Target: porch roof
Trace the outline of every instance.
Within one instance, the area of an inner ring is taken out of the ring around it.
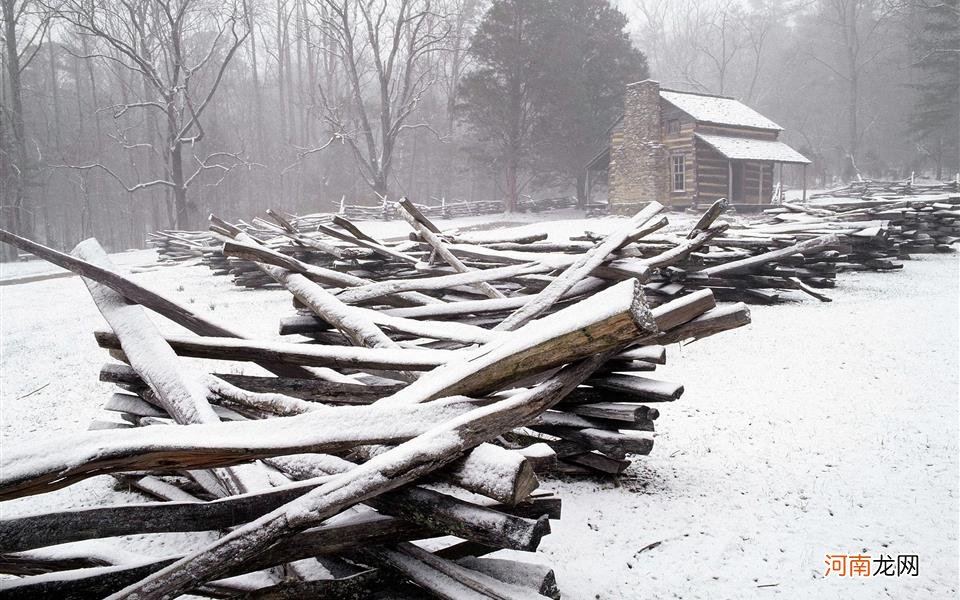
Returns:
[[[771,140],[763,140],[696,133],[695,136],[713,148],[728,159],[735,160],[751,160],[801,164],[811,164],[810,160],[783,142]]]

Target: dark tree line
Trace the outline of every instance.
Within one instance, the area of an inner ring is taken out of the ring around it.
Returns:
[[[0,212],[3,226],[63,248],[94,234],[112,249],[142,246],[146,232],[164,228],[200,228],[207,212],[246,219],[270,206],[297,213],[330,211],[341,201],[372,204],[406,195],[418,201],[506,199],[512,207],[522,195],[582,194],[582,166],[597,148],[598,138],[620,111],[623,85],[652,75],[668,86],[724,93],[743,99],[786,127],[789,140],[814,158],[821,184],[842,176],[903,176],[912,171],[951,178],[958,168],[958,0],[819,0],[793,3],[770,0],[623,0],[614,5],[599,0],[1,0],[3,61],[0,77]]]

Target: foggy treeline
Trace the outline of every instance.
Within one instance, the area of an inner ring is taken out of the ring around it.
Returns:
[[[341,201],[371,205],[405,196],[424,204],[458,200],[505,200],[511,208],[521,196],[583,195],[582,165],[599,149],[604,132],[620,110],[623,85],[650,76],[666,87],[734,96],[785,127],[783,139],[815,161],[808,173],[811,186],[826,186],[854,178],[953,177],[958,169],[960,18],[957,0],[616,0],[473,0],[0,0],[3,22],[2,110],[0,114],[0,175],[3,227],[61,248],[93,234],[112,249],[142,246],[147,231],[170,228],[200,229],[209,211],[229,219],[249,218],[269,207],[300,214],[335,210]]]

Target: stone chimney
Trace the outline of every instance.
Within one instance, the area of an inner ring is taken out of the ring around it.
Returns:
[[[667,169],[666,155],[661,139],[660,84],[650,79],[628,85],[624,97],[624,115],[620,128],[612,135],[609,174],[609,211],[614,214],[633,215],[648,202],[665,198],[668,192],[669,179]]]

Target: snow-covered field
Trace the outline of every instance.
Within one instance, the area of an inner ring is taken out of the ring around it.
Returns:
[[[564,516],[541,546],[539,559],[554,564],[565,598],[956,598],[958,589],[958,378],[960,275],[956,256],[930,256],[907,262],[901,273],[842,273],[829,305],[809,300],[769,307],[752,307],[752,325],[670,351],[668,363],[656,375],[685,383],[686,395],[673,405],[662,405],[656,445],[651,456],[638,460],[618,482],[574,480],[544,482],[564,497]],[[0,287],[0,449],[19,440],[85,429],[113,389],[96,378],[106,354],[96,347],[91,331],[106,326],[78,277]],[[202,267],[176,266],[133,274],[134,279],[254,335],[275,337],[277,318],[292,311],[287,292],[241,290]],[[919,577],[824,578],[826,553],[872,555],[918,554]],[[112,490],[111,479],[102,476],[51,494],[3,504],[3,517],[36,511],[39,506],[79,506],[138,499],[137,495]],[[149,554],[163,554],[198,543],[195,537],[173,534],[117,541],[118,545]],[[607,231],[617,220],[570,220],[550,224],[558,236],[584,230]],[[400,224],[375,224],[375,235],[401,235]],[[489,217],[458,224],[491,227]],[[43,268],[17,266],[17,276]],[[536,223],[544,217],[532,215],[515,220]],[[143,254],[123,264],[144,265]],[[161,328],[176,332],[177,326],[164,321]]]

